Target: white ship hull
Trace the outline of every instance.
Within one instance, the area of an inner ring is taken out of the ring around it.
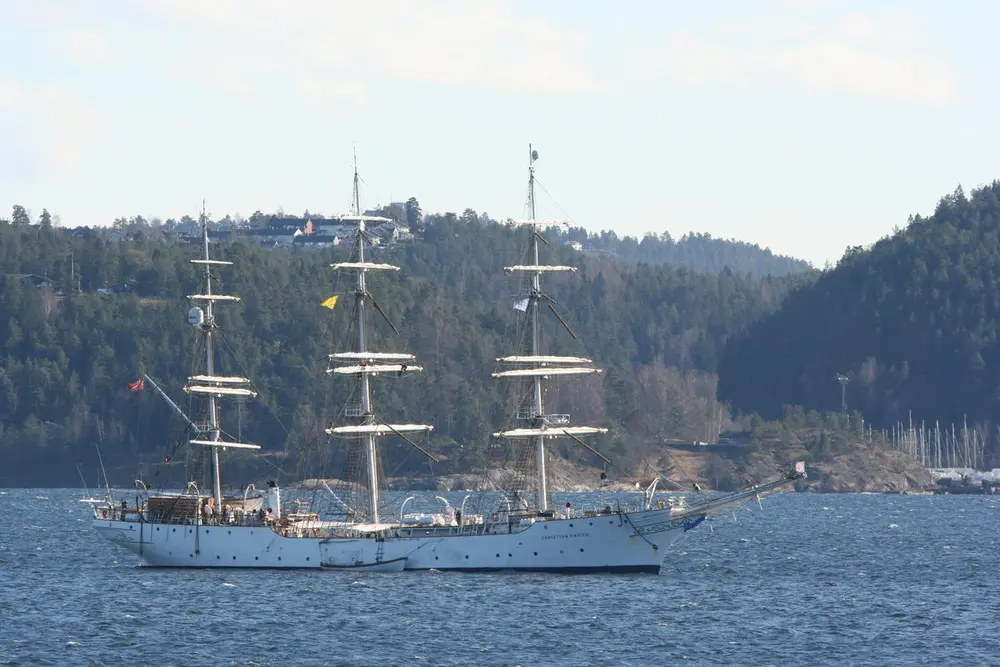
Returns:
[[[341,570],[441,570],[486,571],[507,570],[577,572],[659,572],[667,548],[686,530],[700,523],[700,515],[670,519],[668,509],[643,512],[540,521],[515,532],[474,533],[455,527],[401,528],[380,540],[373,537],[351,538],[287,537],[265,526],[185,525],[97,519],[92,524],[103,536],[137,554],[141,565],[159,567],[318,568]]]

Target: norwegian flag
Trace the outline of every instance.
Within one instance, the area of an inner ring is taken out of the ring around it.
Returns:
[[[128,385],[131,393],[136,393],[144,389],[144,379],[145,378],[141,377],[133,382],[129,382]]]

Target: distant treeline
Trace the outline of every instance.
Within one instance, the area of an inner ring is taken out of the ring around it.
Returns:
[[[200,369],[199,339],[185,322],[188,295],[200,288],[200,277],[189,261],[200,252],[158,221],[122,220],[111,230],[74,230],[29,222],[23,209],[0,225],[0,462],[0,485],[34,479],[48,483],[73,483],[76,462],[93,463],[93,442],[102,441],[105,460],[151,470],[173,451],[178,461],[184,423],[150,390],[131,395],[126,384],[147,372],[178,400],[186,376]],[[580,233],[549,230],[544,251],[553,262],[580,266],[580,272],[546,281],[548,293],[579,341],[550,316],[546,349],[589,355],[607,370],[599,379],[555,384],[545,399],[553,411],[572,412],[576,421],[609,425],[612,433],[598,445],[626,467],[650,454],[666,436],[700,441],[715,435],[729,414],[715,399],[715,372],[729,338],[779,306],[789,290],[815,279],[815,271],[780,277],[796,264],[751,246],[715,241],[608,241],[612,252],[580,252],[569,245]],[[504,422],[510,410],[507,391],[491,378],[495,358],[516,348],[517,316],[511,305],[523,286],[505,277],[502,267],[524,261],[526,234],[468,211],[461,215],[420,215],[419,235],[411,241],[371,250],[381,260],[401,265],[401,273],[374,277],[371,288],[400,333],[373,319],[376,346],[415,352],[427,371],[414,377],[379,379],[375,395],[381,415],[435,424],[430,444],[444,459],[437,472],[468,470],[479,465],[491,431]],[[218,272],[223,291],[242,296],[240,305],[220,307],[222,371],[251,376],[261,396],[222,414],[227,429],[257,443],[290,475],[313,473],[333,446],[322,431],[349,401],[346,388],[325,374],[327,353],[346,347],[352,335],[350,288],[328,265],[350,253],[347,247],[302,251],[268,249],[239,238],[213,246],[213,254],[235,264]],[[669,253],[700,245],[704,253],[683,252],[706,272],[669,264]],[[395,458],[391,474],[426,469],[426,461],[410,455]],[[630,255],[629,246],[661,247],[662,254]],[[318,305],[333,293],[343,296],[333,312]],[[588,454],[569,445],[565,454],[587,461]],[[732,254],[732,261],[712,255],[712,248]]]

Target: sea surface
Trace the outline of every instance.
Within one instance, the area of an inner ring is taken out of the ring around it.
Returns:
[[[79,490],[10,489],[0,491],[0,665],[188,665],[477,666],[874,665],[1000,665],[1000,497],[782,494],[698,526],[668,552],[661,575],[580,575],[407,572],[397,574],[250,570],[161,570],[136,567],[135,558],[93,532]],[[573,505],[585,506],[587,498],[579,495]]]

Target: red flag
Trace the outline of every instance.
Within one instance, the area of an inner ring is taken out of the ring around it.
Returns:
[[[144,389],[144,379],[145,378],[141,377],[134,382],[127,383],[130,389],[130,393],[136,393]]]

